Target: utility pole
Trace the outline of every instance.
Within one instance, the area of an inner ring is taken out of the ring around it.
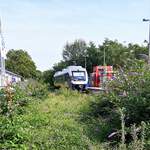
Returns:
[[[0,36],[1,40],[0,51],[0,74],[1,80],[0,78],[1,83],[0,86],[3,87],[5,86],[5,46],[4,39],[2,33],[2,29],[1,18],[0,20]]]
[[[146,22],[148,22],[149,24],[149,36],[148,49],[149,49],[148,54],[148,64],[150,64],[150,23],[150,19],[145,19],[144,17],[143,21]]]
[[[85,69],[87,66],[86,55],[85,57],[85,67],[84,65]]]

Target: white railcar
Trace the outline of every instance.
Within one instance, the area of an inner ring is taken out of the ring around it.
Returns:
[[[54,75],[54,84],[57,86],[63,86],[68,87],[72,89],[83,90],[85,89],[87,84],[88,84],[88,75],[86,69],[80,66],[68,66],[68,67],[64,69],[61,71],[56,72]]]

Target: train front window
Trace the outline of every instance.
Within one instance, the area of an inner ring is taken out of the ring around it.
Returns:
[[[80,81],[85,81],[85,72],[83,71],[73,71],[72,74],[73,80]]]

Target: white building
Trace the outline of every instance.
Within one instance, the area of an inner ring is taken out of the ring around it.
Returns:
[[[7,70],[5,70],[5,78],[4,85],[7,86],[8,84],[17,83],[17,82],[21,81],[21,76]],[[0,88],[2,86],[1,79],[2,78],[0,73]],[[1,68],[0,71],[1,73]]]

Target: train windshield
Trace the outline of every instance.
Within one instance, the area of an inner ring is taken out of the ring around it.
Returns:
[[[85,82],[85,72],[83,71],[74,71],[72,72],[73,80],[79,80],[77,81],[81,80],[84,80]]]

